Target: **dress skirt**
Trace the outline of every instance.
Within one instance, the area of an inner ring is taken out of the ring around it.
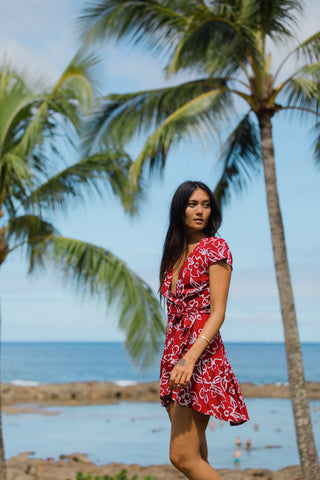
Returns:
[[[212,416],[220,420],[229,421],[231,426],[243,423],[249,419],[246,407],[236,378],[227,358],[224,345],[219,332],[201,355],[196,363],[188,386],[172,391],[169,386],[170,374],[173,367],[192,345],[198,336],[208,316],[196,314],[191,316],[175,317],[172,322],[168,322],[166,342],[161,362],[160,379],[160,392],[161,402],[164,407],[173,401],[183,406],[192,408],[196,411]]]

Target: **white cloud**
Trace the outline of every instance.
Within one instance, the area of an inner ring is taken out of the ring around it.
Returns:
[[[2,3],[2,14],[0,18],[0,43],[2,47],[2,56],[5,52],[11,64],[23,71],[27,71],[30,76],[41,77],[45,74],[50,81],[54,81],[72,58],[79,45],[76,36],[73,23],[78,11],[76,5],[81,6],[79,2],[71,1],[67,2],[51,0],[42,1],[17,0],[13,2],[6,1]]]
[[[57,67],[44,55],[36,55],[31,49],[19,42],[13,40],[5,41],[0,35],[0,43],[5,46],[4,57],[2,57],[0,61],[3,61],[3,59],[20,72],[25,74],[26,78],[32,82],[45,75],[47,81],[56,79],[60,73]]]
[[[75,21],[85,1],[77,0],[48,0],[44,2],[40,0],[2,0],[2,14],[0,18],[0,43],[15,66],[21,67],[39,75],[45,74],[53,82],[72,57],[80,44],[76,32]],[[126,91],[130,80],[130,90],[138,90],[144,88],[155,88],[172,82],[166,82],[159,59],[145,51],[139,49],[131,48],[125,44],[114,46],[113,42],[103,44],[100,50],[106,69],[106,85],[107,91]],[[300,25],[299,39],[302,40],[319,29],[318,20],[320,16],[320,3],[316,0],[307,0],[305,14]],[[274,63],[277,64],[283,56],[284,50],[277,47],[272,50]],[[174,78],[174,84],[191,78],[185,73]],[[288,74],[292,66],[290,62],[284,72]]]
[[[302,41],[320,30],[319,20],[320,16],[320,5],[319,0],[307,0],[305,3],[304,14],[301,21],[300,25],[300,29],[298,30],[298,34],[300,41]]]
[[[282,43],[275,45],[269,43],[269,47],[272,56],[273,74],[289,52],[291,52],[299,44],[320,30],[319,20],[320,16],[320,4],[318,0],[306,0],[303,14],[299,19],[296,31],[296,39],[292,39]],[[281,68],[281,72],[278,81],[279,83],[289,76],[297,69],[297,61],[295,56],[291,56]]]
[[[70,60],[79,45],[73,23],[83,1],[75,0],[1,0],[0,33],[0,44],[13,64],[29,71],[29,75],[41,76],[45,74],[49,80],[54,80]],[[281,331],[281,323],[278,314],[278,296],[271,253],[260,254],[265,247],[269,232],[261,218],[264,212],[264,193],[260,196],[259,206],[250,191],[250,199],[246,202],[238,198],[237,202],[241,209],[233,208],[226,217],[224,228],[230,218],[227,238],[234,239],[234,252],[237,265],[234,271],[231,290],[229,311],[234,319],[230,324],[244,330],[244,338],[252,329],[253,322],[259,324],[255,335],[263,338],[271,323]],[[103,229],[101,218],[105,219],[106,225],[119,224],[119,218],[106,217],[105,208],[93,225],[89,223],[93,212],[84,224],[79,220],[75,233],[81,232],[80,238],[86,239],[85,235],[91,235],[90,241],[108,239],[113,251],[128,262],[130,266],[157,289],[157,280],[160,246],[150,235],[159,235],[161,214],[158,204],[154,211],[155,221],[150,223],[147,232],[147,208],[144,217],[144,224],[136,222],[137,227],[130,230],[125,220],[123,230],[131,245],[124,247],[119,238],[119,225],[114,233]],[[154,88],[164,84],[163,75],[158,59],[145,52],[108,44],[101,48],[105,64],[106,91],[137,90],[143,88]],[[50,324],[63,315],[63,305],[69,302],[70,313],[73,300],[71,292],[67,299],[60,299],[61,292],[53,279],[42,277],[31,282],[25,279],[20,261],[19,266],[11,277],[5,274],[6,282],[5,294],[16,292],[18,298],[21,291],[39,302],[39,307],[27,314],[29,319],[34,318],[35,332],[37,323],[44,321],[41,316],[48,308],[47,292],[52,293],[52,307],[47,321],[43,323],[42,332],[50,331]],[[315,317],[314,310],[305,310],[303,302],[316,305],[319,280],[310,277],[310,270],[293,271],[293,280],[298,310],[303,310],[302,322]],[[319,0],[308,0],[305,20],[301,25],[301,39],[319,29],[320,5]],[[174,167],[167,171],[166,186],[158,187],[158,203],[162,205],[169,198],[168,187],[178,183],[182,168],[186,170],[186,155],[182,154],[183,159],[178,175]],[[27,317],[20,317],[6,297],[7,308],[4,320],[12,338],[19,333],[21,326]],[[318,262],[318,254],[316,236],[313,234],[311,245],[303,251],[305,256],[314,250],[314,260]],[[152,254],[157,251],[157,258],[150,256],[151,246],[143,244],[141,237],[152,239]],[[247,233],[254,231],[255,244],[247,243]],[[287,184],[291,190],[298,185],[301,196],[300,183],[293,180]],[[80,309],[88,316],[92,315],[92,304],[86,309]],[[197,170],[207,174],[198,157]],[[258,265],[258,268],[244,269],[245,264]],[[7,270],[13,271],[15,267],[11,263]],[[73,336],[72,322],[68,334]],[[242,244],[240,232],[245,232]],[[269,269],[259,267],[261,265],[270,265]],[[296,242],[296,234],[292,233],[291,237]],[[194,171],[190,167],[190,179]],[[163,209],[167,217],[167,205]],[[257,207],[259,207],[259,222],[257,216]],[[297,262],[295,251],[292,257]],[[93,320],[90,328],[95,329]],[[258,330],[265,324],[265,330]],[[99,331],[98,324],[95,331]]]

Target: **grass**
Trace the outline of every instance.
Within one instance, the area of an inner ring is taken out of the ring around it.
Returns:
[[[121,469],[114,477],[107,475],[102,476],[98,475],[93,475],[91,472],[87,473],[78,472],[76,476],[76,480],[139,480],[137,475],[135,473],[130,479],[127,475],[127,471],[125,469]],[[147,476],[140,480],[154,480],[157,478],[153,476]],[[69,480],[71,479],[66,479]]]

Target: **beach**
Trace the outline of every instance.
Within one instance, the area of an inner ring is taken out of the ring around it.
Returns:
[[[149,372],[142,374],[131,366],[121,343],[14,343],[2,345],[2,402],[5,451],[9,469],[8,480],[73,480],[78,471],[93,472],[97,475],[114,475],[123,468],[127,469],[129,480],[136,473],[141,480],[147,475],[156,476],[158,480],[175,480],[185,478],[169,464],[168,445],[171,428],[165,411],[159,404],[158,364]],[[250,421],[239,427],[231,427],[226,423],[211,419],[207,433],[210,463],[219,471],[222,479],[260,479],[296,480],[301,479],[298,466],[299,458],[296,443],[293,417],[286,372],[284,346],[279,344],[239,344],[227,344],[228,353],[235,368],[248,408]],[[319,344],[302,344],[306,371],[307,387],[316,442],[320,454],[320,375],[318,358]],[[234,464],[235,440],[239,435],[244,443],[250,436],[253,449],[249,452],[241,447],[242,455],[239,464]]]
[[[27,451],[18,456],[10,459],[8,463],[8,480],[13,480],[17,479],[22,480],[75,480],[77,472],[81,472],[86,473],[90,472],[94,475],[98,475],[102,476],[107,475],[113,476],[124,468],[127,472],[130,480],[134,474],[138,476],[138,480],[142,480],[147,476],[155,477],[156,480],[182,480],[187,478],[170,465],[156,465],[144,467],[137,465],[131,465],[112,463],[107,465],[99,466],[95,465],[83,454],[75,454],[68,456],[62,455],[58,462],[51,459],[44,460],[42,459],[32,459]],[[217,469],[220,475],[222,480],[255,480],[258,478],[261,480],[303,480],[299,466],[290,466],[275,472],[267,469],[258,468],[256,469],[247,469],[239,471],[232,469]]]
[[[4,411],[10,411],[10,407],[17,404],[66,405],[87,405],[116,403],[122,401],[134,401],[155,402],[159,402],[159,382],[153,382],[139,383],[131,385],[120,385],[111,382],[107,382],[89,381],[91,382],[79,382],[33,385],[23,385],[1,384],[2,394],[2,402]],[[289,386],[282,384],[275,384],[257,385],[249,383],[244,383],[240,385],[244,397],[249,398],[290,398]],[[320,399],[320,382],[307,382],[307,387],[308,395],[310,400]]]
[[[168,463],[167,446],[169,426],[166,418],[160,419],[158,411],[166,417],[158,403],[158,382],[149,382],[123,386],[110,382],[94,382],[74,382],[63,384],[23,385],[2,384],[3,400],[3,411],[11,423],[22,422],[24,418],[28,418],[21,431],[16,431],[15,436],[22,439],[16,454],[10,456],[8,460],[8,480],[74,480],[78,471],[91,472],[96,475],[114,475],[122,469],[127,469],[129,479],[136,473],[141,480],[148,475],[155,476],[157,480],[177,480],[186,478]],[[254,468],[246,468],[248,452],[242,451],[242,459],[239,470],[232,468],[217,468],[222,479],[231,480],[247,480],[259,478],[263,480],[302,480],[300,468],[289,464],[298,462],[298,457],[290,454],[292,446],[285,445],[286,436],[294,437],[293,429],[283,436],[280,427],[283,416],[288,409],[289,390],[287,386],[274,384],[264,385],[242,384],[241,388],[245,395],[254,421],[258,418],[255,409],[255,403],[265,399],[265,403],[256,406],[257,411],[264,410],[267,404],[274,423],[269,431],[260,419],[261,428],[258,432],[258,425],[231,427],[215,422],[215,430],[208,428],[208,435],[209,450],[219,458],[226,453],[216,447],[218,438],[224,451],[228,445],[229,465],[233,465],[234,438],[240,430],[242,436],[247,435],[247,428],[257,428],[252,456],[257,458]],[[85,451],[83,445],[74,441],[81,436],[82,431],[92,444],[94,452],[101,443],[110,450],[107,463],[101,463],[101,459]],[[36,432],[42,432],[34,449],[36,453],[23,451],[26,440],[23,433],[28,428],[31,436],[31,428]],[[68,444],[64,444],[57,439],[58,447],[53,448],[52,442],[60,421],[70,436]],[[320,383],[308,382],[308,395],[313,404],[317,404],[320,399]],[[146,451],[145,457],[138,456],[133,452],[130,458],[129,451],[133,442],[137,445],[141,444],[141,449]],[[285,457],[288,464],[283,468],[277,468],[281,463],[269,462],[276,457]],[[159,451],[162,445],[165,454],[153,456],[148,453],[148,444],[152,450]],[[98,419],[101,430],[93,430],[94,418]],[[123,432],[123,440],[117,444],[116,435],[118,431]],[[111,436],[114,440],[114,451],[108,442]],[[40,450],[38,444],[44,444],[48,446],[47,450]],[[273,469],[261,468],[260,465],[274,465]],[[118,461],[122,458],[128,458],[128,462]],[[9,442],[11,435],[5,435]],[[229,435],[227,442],[222,440]],[[230,438],[230,430],[234,436]],[[283,403],[283,409],[278,409]],[[109,408],[107,415],[105,408]]]

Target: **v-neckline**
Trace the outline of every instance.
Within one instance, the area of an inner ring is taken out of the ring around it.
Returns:
[[[182,264],[182,265],[179,271],[175,285],[174,291],[172,291],[172,283],[174,266],[172,267],[171,272],[171,277],[169,285],[169,290],[171,294],[175,296],[177,292],[177,288],[180,277],[183,270],[187,262],[191,256],[195,251],[198,247],[204,238],[206,238],[207,237],[202,237],[202,238],[195,246],[192,250],[187,256]]]

